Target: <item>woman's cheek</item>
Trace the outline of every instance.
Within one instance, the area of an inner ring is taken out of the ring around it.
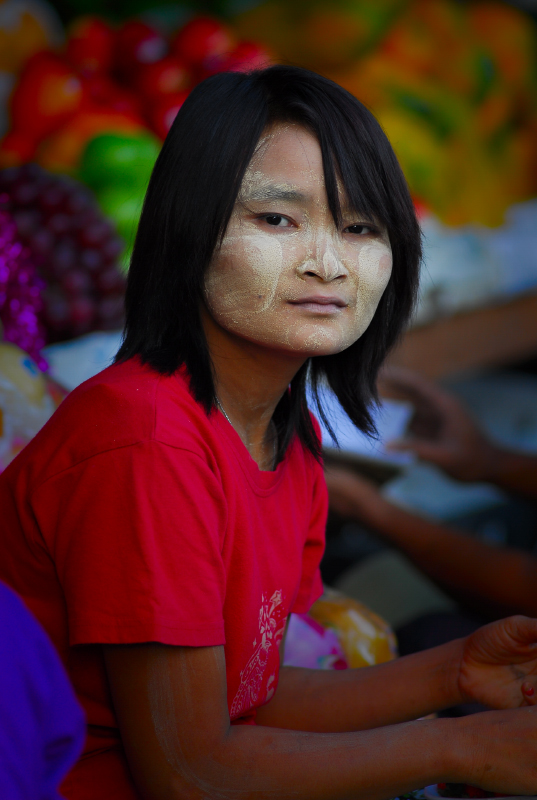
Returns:
[[[225,327],[231,327],[236,330],[248,330],[259,323],[259,315],[271,310],[275,301],[282,272],[284,259],[281,245],[274,237],[237,235],[226,238],[217,257],[208,269],[205,281],[205,294],[207,306],[215,319]]]
[[[245,242],[244,253],[244,261],[247,266],[245,272],[247,281],[250,287],[251,298],[248,310],[254,313],[261,313],[270,309],[274,303],[284,267],[284,255],[282,245],[276,237],[264,236],[249,236]]]
[[[361,296],[362,302],[365,306],[377,305],[388,283],[391,274],[392,264],[391,249],[384,245],[365,245],[361,250],[359,256],[359,267],[357,275],[357,285],[358,295]]]
[[[357,273],[356,290],[355,323],[358,336],[362,335],[372,320],[390,278],[392,266],[392,260],[391,249],[384,245],[364,245],[359,256],[359,268]]]

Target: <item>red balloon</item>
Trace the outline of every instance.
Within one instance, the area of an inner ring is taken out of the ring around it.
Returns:
[[[236,39],[232,31],[225,25],[219,21],[207,16],[197,16],[190,20],[184,27],[179,30],[173,39],[171,45],[172,51],[189,66],[195,69],[203,69],[208,58],[218,57],[231,52],[237,44]]]
[[[156,95],[164,95],[183,91],[192,84],[191,76],[186,66],[176,56],[170,55],[158,61],[139,68],[136,77],[136,88],[147,98],[152,98]]]
[[[200,77],[207,77],[213,74],[227,71],[248,72],[257,69],[264,68],[275,62],[273,57],[265,47],[255,42],[242,41],[229,53],[219,56],[210,57],[205,60],[205,65]]]
[[[98,73],[103,74],[108,72],[112,66],[114,54],[115,34],[110,25],[98,17],[85,16],[76,20],[71,30],[65,53],[67,59],[71,65],[84,74]]]
[[[227,62],[226,69],[230,71],[247,71],[264,68],[275,62],[274,59],[265,47],[255,42],[247,41],[242,41],[237,46],[229,55]]]
[[[161,139],[165,138],[178,112],[188,95],[187,91],[180,92],[162,96],[154,102],[150,108],[147,116],[152,129]]]
[[[0,169],[17,166],[21,165],[33,160],[38,142],[34,137],[22,131],[12,131],[8,132],[0,142]]]
[[[168,46],[166,39],[154,28],[140,20],[127,20],[118,31],[116,41],[116,53],[115,64],[117,69],[126,81],[131,82],[139,66],[150,64],[160,60],[167,54]]]
[[[38,140],[47,136],[73,117],[81,107],[83,102],[83,90],[80,78],[62,58],[51,52],[43,51],[31,57],[26,63],[11,98],[10,108],[12,129],[24,131],[31,131],[31,135]]]
[[[134,92],[121,85],[109,77],[99,74],[95,74],[82,79],[86,99],[85,110],[106,109],[139,117],[142,113],[140,101]]]

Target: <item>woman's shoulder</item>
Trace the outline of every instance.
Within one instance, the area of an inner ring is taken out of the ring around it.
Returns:
[[[190,392],[186,370],[180,368],[176,373],[169,375],[160,373],[148,364],[144,364],[137,357],[112,365],[83,383],[71,392],[60,407],[64,414],[79,414],[83,411],[92,417],[104,420],[111,418],[127,431],[133,424],[138,434],[144,438],[150,435],[155,426],[155,418],[161,408],[172,402],[176,414],[191,413],[200,407]]]
[[[195,449],[195,440],[203,441],[203,432],[199,430],[210,423],[203,409],[196,403],[189,390],[186,374],[182,370],[172,375],[162,375],[136,358],[112,365],[74,389],[65,399],[45,426],[25,449],[23,459],[19,459],[19,467],[25,462],[39,482],[49,476],[98,455],[146,442]]]
[[[161,375],[149,365],[141,363],[137,357],[121,363],[114,364],[83,383],[71,392],[61,405],[55,415],[62,424],[70,427],[91,429],[94,441],[102,436],[108,441],[114,441],[117,446],[123,446],[133,441],[149,439],[154,436],[159,406],[175,395],[177,400],[188,403],[188,391],[185,383],[175,376]]]

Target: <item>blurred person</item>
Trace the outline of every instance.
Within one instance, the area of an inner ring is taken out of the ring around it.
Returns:
[[[537,558],[530,553],[489,544],[400,507],[382,495],[375,485],[348,469],[337,466],[326,470],[331,509],[345,517],[359,522],[380,535],[384,541],[393,545],[467,610],[487,618],[494,618],[511,613],[537,614]],[[412,451],[421,459],[437,466],[452,478],[464,482],[488,482],[507,492],[532,500],[537,500],[537,457],[516,451],[493,441],[480,429],[462,403],[453,395],[422,376],[400,368],[383,371],[381,382],[383,391],[393,397],[409,400],[415,409],[407,438],[389,444],[392,450]]]
[[[18,597],[8,586],[0,582],[0,797],[4,800],[60,800],[59,785],[80,754],[83,746],[85,730],[84,717],[61,661],[46,634]]]

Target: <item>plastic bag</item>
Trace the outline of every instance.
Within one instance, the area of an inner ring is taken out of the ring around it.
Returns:
[[[310,616],[324,627],[333,630],[337,635],[350,667],[360,667],[383,663],[397,657],[397,644],[395,636],[389,625],[379,616],[357,601],[325,586],[325,591],[321,598],[314,603],[309,612]]]
[[[62,394],[57,387],[52,388],[43,374],[29,355],[15,345],[0,341],[0,473],[34,436],[50,417],[62,398]]]

